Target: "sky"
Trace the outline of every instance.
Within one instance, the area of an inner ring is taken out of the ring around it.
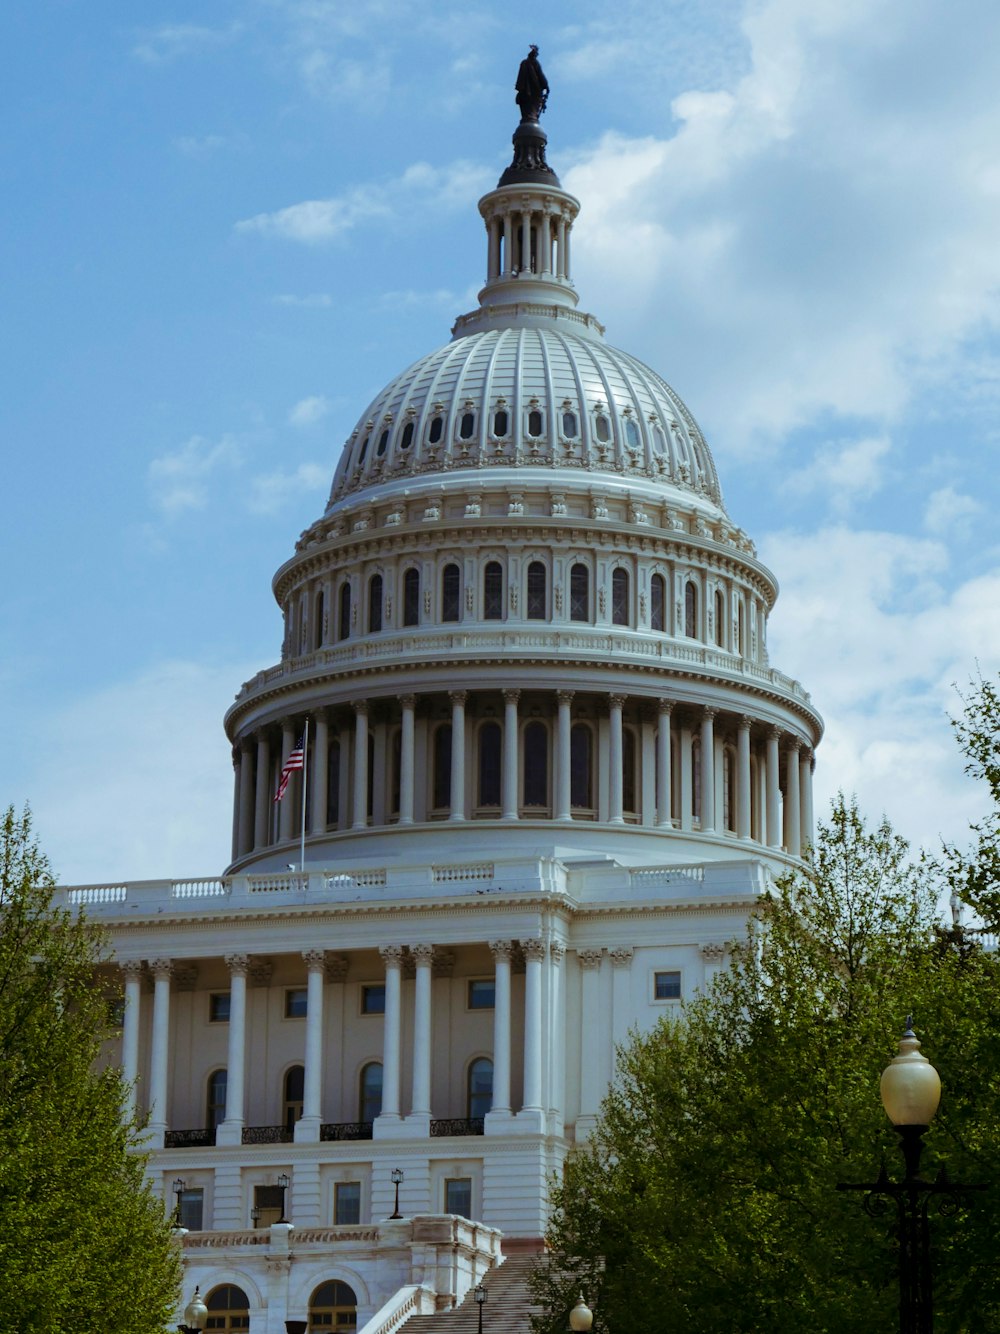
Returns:
[[[1000,7],[991,0],[654,0],[442,3],[431,0],[38,1],[3,8],[0,165],[6,241],[1,249],[0,432],[3,463],[0,617],[0,802],[32,803],[37,832],[63,884],[218,874],[229,858],[233,772],[221,717],[244,679],[280,658],[281,624],[269,583],[303,529],[322,513],[339,452],[369,400],[399,370],[448,339],[454,317],[474,307],[486,260],[477,202],[509,160],[517,63],[535,41],[553,92],[545,118],[551,164],[582,203],[572,256],[581,305],[606,324],[608,340],[656,367],[690,407],[713,449],[731,518],[751,534],[782,588],[768,631],[772,664],[803,682],[827,723],[815,770],[819,811],[841,787],[919,846],[959,840],[985,804],[964,770],[949,727],[971,678],[1000,670],[1000,542],[997,531],[1000,357]]]

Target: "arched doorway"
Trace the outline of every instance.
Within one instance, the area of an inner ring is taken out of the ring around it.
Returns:
[[[209,1330],[226,1332],[250,1330],[249,1302],[246,1293],[234,1284],[222,1284],[211,1291],[206,1298],[206,1304],[209,1313],[205,1328]]]
[[[334,1331],[341,1331],[346,1334],[357,1329],[357,1303],[354,1291],[344,1282],[336,1280],[323,1283],[312,1294],[309,1305],[309,1334],[330,1334]]]

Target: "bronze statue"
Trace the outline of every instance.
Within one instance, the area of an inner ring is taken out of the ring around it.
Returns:
[[[549,91],[549,87],[538,58],[538,45],[532,45],[528,55],[520,64],[516,84],[516,102],[521,111],[522,123],[529,121],[537,122],[541,113],[545,110]]]

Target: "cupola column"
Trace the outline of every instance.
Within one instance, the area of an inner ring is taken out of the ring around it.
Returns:
[[[778,810],[779,802],[779,747],[780,729],[775,725],[768,729],[766,744],[766,837],[768,846],[781,847],[781,832],[779,828]]]
[[[271,795],[269,790],[270,770],[270,742],[267,732],[262,730],[256,735],[256,774],[254,830],[254,848],[259,849],[267,846],[270,823]]]
[[[558,691],[557,696],[558,706],[556,744],[556,802],[555,819],[571,820],[571,705],[574,691]]]
[[[508,210],[503,217],[504,240],[503,247],[503,276],[510,277],[513,271],[514,229],[512,214]]]
[[[254,782],[252,744],[249,739],[243,738],[240,743],[239,780],[239,804],[236,855],[243,856],[252,851],[254,840]]]
[[[290,782],[290,790],[286,790],[285,796],[279,804],[280,841],[288,841],[294,837],[295,827],[294,794],[298,786]],[[290,719],[282,719],[282,741],[281,762],[283,770],[295,744],[294,722]]]
[[[504,756],[502,781],[503,819],[515,821],[518,817],[519,768],[518,703],[520,695],[520,690],[504,690],[503,694],[504,702]]]
[[[488,258],[487,281],[492,280],[499,276],[500,268],[500,220],[494,216],[488,221]]]
[[[399,945],[379,946],[379,952],[385,964],[385,996],[383,1052],[383,1082],[381,1116],[377,1119],[384,1124],[388,1121],[398,1121],[400,1116],[401,997],[401,971],[403,948]]]
[[[353,703],[355,716],[353,806],[353,830],[366,829],[368,820],[368,701],[360,700]]]
[[[326,710],[320,709],[315,712],[315,727],[313,743],[312,773],[310,787],[311,809],[310,829],[313,834],[319,834],[325,831],[327,826],[328,786],[329,721]]]
[[[657,826],[668,827],[672,824],[671,815],[672,800],[671,785],[671,716],[673,708],[673,700],[661,699],[658,706],[658,723],[656,761],[657,813]]]
[[[150,961],[150,966],[154,979],[154,989],[150,1070],[149,1117],[148,1125],[149,1135],[148,1148],[162,1148],[167,1124],[167,1100],[170,1002],[172,962],[169,958],[158,958]]]
[[[526,206],[521,213],[521,260],[519,272],[528,273],[532,272],[531,257],[531,212]]]
[[[785,847],[790,854],[797,857],[801,855],[801,847],[799,757],[800,741],[793,737],[786,752],[786,784],[784,810],[784,835]]]
[[[542,964],[545,953],[545,943],[540,939],[529,939],[521,942],[526,965],[525,988],[523,1099],[523,1110],[542,1111]]]
[[[402,826],[412,824],[414,819],[414,749],[415,695],[403,695],[401,701],[400,768],[400,799],[399,822]]]
[[[701,764],[700,803],[701,810],[700,825],[703,832],[715,831],[715,812],[714,719],[718,711],[712,708],[705,708],[702,714],[700,734],[700,760]]]
[[[566,263],[566,242],[568,230],[565,216],[560,215],[557,227],[557,277],[564,279],[568,278]]]
[[[454,691],[449,694],[452,706],[451,759],[451,807],[449,821],[463,821],[466,817],[465,766],[465,706],[467,698],[467,691]]]
[[[740,839],[749,839],[751,831],[751,762],[750,730],[752,719],[745,714],[739,721],[737,736],[737,788],[736,792],[737,834]]]
[[[493,1052],[493,1095],[491,1112],[506,1116],[510,1115],[511,1025],[511,964],[512,944],[508,939],[489,942],[495,963],[494,1027]]]
[[[320,1136],[322,1092],[324,1080],[323,1056],[325,954],[322,950],[304,951],[302,956],[307,968],[307,996],[303,1104],[303,1115],[294,1127],[294,1141],[318,1142]]]
[[[814,840],[814,822],[812,777],[815,761],[812,750],[804,749],[800,758],[800,786],[801,816],[800,839],[803,852],[811,848]]]
[[[626,697],[619,695],[610,695],[609,703],[609,823],[624,824],[623,803],[623,708]]]
[[[229,1016],[225,1118],[217,1130],[216,1144],[240,1145],[245,1118],[245,1053],[247,976],[249,968],[249,957],[244,954],[231,954],[224,957],[230,973],[230,1012]]]
[[[431,1118],[432,969],[434,952],[433,945],[421,943],[411,946],[410,952],[415,964],[415,976],[411,1117]]]
[[[119,965],[124,978],[124,1004],[122,1042],[123,1080],[126,1086],[126,1117],[133,1117],[137,1109],[137,1093],[141,984],[141,962],[137,961],[122,961]]]

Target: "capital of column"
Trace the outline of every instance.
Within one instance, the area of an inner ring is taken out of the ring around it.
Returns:
[[[634,956],[634,948],[631,946],[616,946],[609,949],[608,953],[614,966],[618,968],[625,968],[630,966]]]
[[[663,698],[658,699],[658,711],[661,716],[665,715],[669,716],[673,711],[675,707],[675,701],[671,699]]]
[[[559,964],[563,961],[566,953],[566,947],[563,941],[556,940],[549,941],[549,953],[554,963]]]
[[[159,980],[165,978],[169,979],[171,977],[173,968],[173,961],[169,958],[158,958],[149,960],[149,968],[155,979]]]
[[[559,690],[556,695],[558,704],[571,704],[576,692],[569,690]]]
[[[510,940],[498,940],[489,942],[489,948],[495,960],[503,960],[510,961],[513,954],[513,942]]]
[[[430,967],[433,965],[435,956],[434,946],[431,944],[421,943],[410,946],[410,955],[417,967]]]
[[[252,956],[249,960],[248,971],[251,985],[258,988],[269,986],[274,966],[270,960],[259,956]]]
[[[308,950],[302,952],[302,957],[309,971],[325,970],[326,956],[325,951],[321,950]]]
[[[623,708],[627,700],[627,695],[617,694],[609,694],[608,699],[609,705],[612,707]]]
[[[250,961],[248,954],[227,954],[224,957],[231,976],[248,976]]]
[[[460,705],[464,706],[467,700],[468,692],[463,690],[449,691],[449,699],[453,705]]]
[[[399,702],[402,708],[415,708],[416,695],[412,694],[405,694],[399,697]]]
[[[726,948],[724,944],[712,942],[702,945],[700,949],[701,955],[705,962],[717,964],[722,962],[725,956]]]
[[[702,711],[702,717],[703,721],[712,721],[718,716],[719,710],[718,708],[711,706],[705,706]]]
[[[404,954],[404,950],[402,945],[383,945],[378,947],[380,955],[386,968],[401,968]]]
[[[356,715],[367,717],[369,712],[369,700],[352,700],[352,707]]]
[[[521,693],[520,689],[504,689],[502,693],[504,701],[508,704],[515,704],[519,701]]]
[[[577,954],[579,966],[583,969],[588,970],[593,970],[599,968],[603,957],[603,949],[578,949]]]
[[[545,952],[545,942],[538,938],[532,938],[520,942],[523,955],[527,961],[540,961],[544,958]]]
[[[791,734],[788,744],[788,751],[793,753],[797,752],[802,748],[803,744],[801,739]]]
[[[749,731],[752,725],[753,720],[751,716],[747,715],[741,715],[738,721],[738,731]]]
[[[142,973],[142,964],[140,960],[119,960],[118,965],[126,983],[140,981]]]
[[[776,725],[770,725],[767,730],[766,734],[768,739],[775,742],[779,741],[783,733],[781,728]]]
[[[332,955],[325,955],[325,972],[327,981],[333,983],[342,983],[346,980],[349,964],[348,958],[344,956]]]

